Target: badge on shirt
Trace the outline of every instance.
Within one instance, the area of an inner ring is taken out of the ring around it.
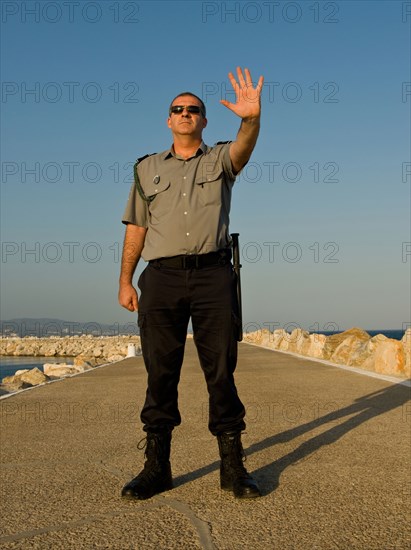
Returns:
[[[155,186],[156,185],[160,182],[160,177],[161,176],[157,175],[153,178],[153,182]]]

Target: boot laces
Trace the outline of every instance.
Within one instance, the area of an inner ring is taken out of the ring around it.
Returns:
[[[137,449],[141,451],[144,450],[144,456],[146,460],[149,458],[148,455],[148,442],[147,437],[143,437],[137,444]]]
[[[160,438],[155,437],[149,441],[146,435],[145,437],[140,440],[137,445],[137,450],[144,450],[144,455],[146,460],[146,464],[153,468],[153,464],[158,465],[164,461],[164,455],[165,451],[164,446],[164,442],[161,442]]]
[[[148,456],[148,444],[147,437],[144,437],[138,442],[137,447],[138,450],[144,450],[145,461],[143,469],[137,477],[139,481],[149,485],[153,482],[158,478],[158,474],[162,472],[161,464],[156,456]]]
[[[245,478],[249,476],[244,464],[247,459],[242,445],[241,440],[233,438],[234,439],[229,440],[229,445],[226,449],[226,455],[227,461],[232,472],[239,477]]]
[[[243,477],[248,477],[249,475],[244,464],[247,461],[246,456],[243,449],[241,445],[240,446],[239,451],[239,455],[232,457],[230,464],[233,471],[237,474]]]

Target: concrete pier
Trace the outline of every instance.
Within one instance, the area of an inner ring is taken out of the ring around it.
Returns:
[[[146,376],[142,357],[134,357],[0,400],[1,442],[1,520],[0,547],[6,549],[28,548],[79,549],[99,548],[126,549],[200,549],[237,550],[243,549],[308,550],[355,549],[368,550],[409,549],[411,544],[411,424],[410,387],[289,355],[241,343],[236,378],[239,393],[247,409],[247,429],[243,437],[248,469],[259,482],[264,496],[253,501],[240,501],[219,488],[219,462],[217,442],[207,429],[208,396],[193,341],[188,339],[179,392],[182,425],[174,430],[171,457],[175,488],[145,501],[131,501],[120,498],[121,486],[141,470],[145,453],[136,446],[144,436],[139,418],[145,392]]]

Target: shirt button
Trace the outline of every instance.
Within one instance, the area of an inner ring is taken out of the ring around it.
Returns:
[[[184,176],[183,179],[186,180],[186,176]]]
[[[189,232],[187,232],[186,235],[189,236]]]
[[[186,193],[184,191],[183,196],[186,196]]]
[[[185,210],[184,215],[187,215],[187,211],[186,212]]]

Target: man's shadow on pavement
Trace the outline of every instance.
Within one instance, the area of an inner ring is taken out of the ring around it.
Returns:
[[[269,494],[278,487],[281,474],[286,468],[310,456],[322,447],[336,442],[343,436],[367,421],[404,405],[410,400],[410,387],[403,384],[396,384],[356,399],[351,405],[338,409],[299,426],[269,437],[252,445],[245,450],[247,456],[281,443],[286,443],[327,423],[348,417],[344,422],[330,428],[324,432],[315,436],[299,445],[295,450],[252,473],[260,485],[263,495]],[[176,477],[174,483],[175,487],[202,477],[218,469],[220,462],[216,461],[208,465],[189,473]],[[411,414],[411,409],[403,412],[406,417]],[[411,379],[406,382],[411,384]]]

